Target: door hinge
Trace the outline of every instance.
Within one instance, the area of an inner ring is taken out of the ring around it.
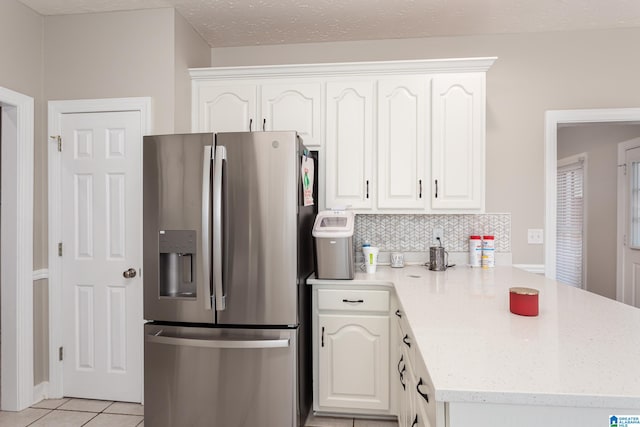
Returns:
[[[59,244],[58,242],[58,256],[60,256],[60,258],[63,254],[63,245],[61,241]]]
[[[54,136],[50,136],[50,138],[57,142],[57,147],[59,152],[62,152],[62,140],[60,135],[52,135]]]
[[[63,361],[63,347],[61,347],[63,346],[59,347],[59,361]]]

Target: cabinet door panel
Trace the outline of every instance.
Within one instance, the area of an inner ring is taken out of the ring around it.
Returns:
[[[266,130],[280,131],[293,130],[298,132],[306,146],[313,146],[317,147],[321,145],[320,129],[321,113],[320,103],[321,99],[321,88],[320,83],[290,83],[264,84],[261,88],[261,114],[266,123]]]
[[[387,410],[389,406],[389,316],[352,316],[319,314],[318,319],[319,332],[321,341],[319,349],[319,402],[322,407]]]
[[[483,209],[484,167],[484,134],[485,130],[484,113],[484,74],[479,73],[437,75],[433,79],[432,110],[433,114],[432,161],[432,209]]]
[[[218,85],[214,86],[201,86],[198,92],[200,111],[199,122],[200,126],[199,131],[204,132],[229,132],[250,131],[250,125],[255,130],[257,125],[255,121],[257,89],[256,85]]]
[[[415,77],[398,77],[378,81],[378,207],[397,209],[424,209],[428,195],[428,185],[425,171],[426,155],[429,139],[429,119],[428,108],[429,90],[427,77],[422,76]]]
[[[372,209],[373,182],[372,178],[373,122],[373,83],[369,81],[355,81],[353,82],[328,82],[326,89],[326,142],[327,146],[326,181],[326,204],[328,208],[338,206],[350,206],[355,209]]]

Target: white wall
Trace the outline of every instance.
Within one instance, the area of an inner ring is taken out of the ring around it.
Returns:
[[[586,265],[587,269],[587,289],[615,300],[616,292],[617,186],[618,169],[617,165],[618,143],[640,136],[640,125],[622,124],[584,124],[557,129],[558,159],[586,152],[588,157],[586,181],[587,204],[586,208],[587,224],[585,236],[587,245]]]
[[[543,245],[527,245],[527,228],[544,228],[544,111],[558,109],[640,107],[640,55],[635,54],[635,44],[640,38],[640,28],[619,30],[433,38],[253,47],[212,49],[212,65],[217,66],[412,59],[494,56],[499,58],[487,74],[487,212],[512,212],[513,263],[543,264],[544,260]]]

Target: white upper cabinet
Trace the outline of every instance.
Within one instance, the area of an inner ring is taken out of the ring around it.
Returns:
[[[249,131],[252,124],[254,131],[256,125],[257,89],[255,84],[202,84],[194,98],[194,103],[198,102],[197,107],[193,112],[197,119],[193,128],[194,132],[226,132]]]
[[[467,210],[484,210],[484,157],[485,135],[485,116],[484,73],[455,73],[434,76],[432,91],[432,160],[431,205],[433,209]]]
[[[295,130],[302,138],[305,145],[310,147],[321,145],[321,86],[320,82],[308,83],[288,83],[261,84],[261,116],[264,121],[265,130]]]
[[[326,207],[349,206],[354,209],[371,209],[374,189],[373,172],[373,81],[364,80],[358,81],[331,81],[326,84]]]
[[[192,131],[197,132],[296,130],[307,147],[319,151],[318,176],[320,209],[347,206],[360,213],[429,213],[484,212],[485,193],[485,74],[496,58],[463,58],[457,59],[270,66],[230,67],[192,69]]]
[[[268,80],[266,81],[258,80],[248,83],[215,80],[194,82],[193,93],[193,132],[204,132],[277,131],[292,130],[297,131],[307,146],[314,147],[321,145],[321,82],[309,82],[299,83]]]
[[[429,177],[425,168],[429,144],[429,78],[424,76],[399,77],[378,80],[378,101],[377,152],[378,156],[377,181],[378,194],[377,206],[381,209],[425,209],[429,200]]]

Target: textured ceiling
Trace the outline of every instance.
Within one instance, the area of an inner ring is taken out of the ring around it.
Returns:
[[[640,0],[18,0],[43,15],[70,14],[166,7],[174,7],[203,37],[213,47],[223,47],[257,45],[424,37],[439,36],[558,31],[634,27],[640,26]]]

